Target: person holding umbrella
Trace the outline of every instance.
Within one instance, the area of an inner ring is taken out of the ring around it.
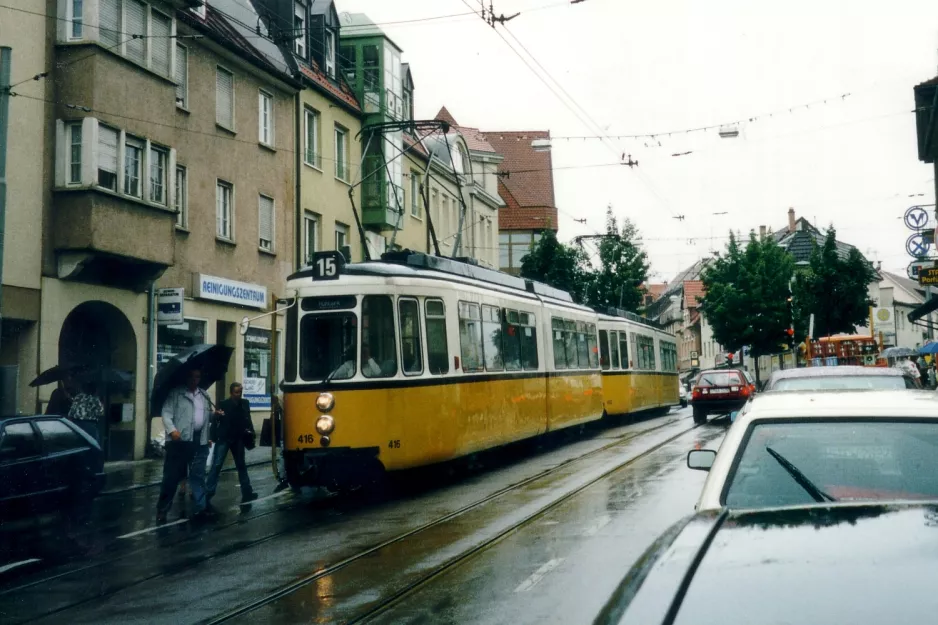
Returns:
[[[206,465],[211,442],[209,438],[210,423],[213,415],[221,415],[220,411],[215,410],[209,397],[200,386],[202,370],[190,367],[187,372],[185,385],[170,390],[162,406],[161,415],[168,437],[166,442],[162,484],[157,506],[157,523],[165,522],[180,481],[185,479],[188,471],[188,481],[195,504],[194,518],[201,519],[207,516],[207,502],[205,486]]]

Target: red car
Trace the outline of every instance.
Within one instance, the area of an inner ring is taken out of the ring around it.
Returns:
[[[755,392],[755,384],[743,369],[714,369],[704,371],[699,374],[693,386],[691,401],[694,422],[698,424],[705,423],[709,414],[729,414],[739,410],[751,399]]]

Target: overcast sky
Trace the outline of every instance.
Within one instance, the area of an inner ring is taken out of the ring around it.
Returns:
[[[547,129],[555,136],[660,134],[656,139],[554,140],[553,157],[561,239],[603,230],[606,205],[638,224],[651,260],[654,281],[665,281],[698,258],[724,246],[727,231],[785,226],[789,206],[821,227],[834,223],[840,240],[853,244],[888,270],[904,273],[908,263],[902,214],[910,205],[934,202],[933,168],[917,161],[912,86],[938,74],[938,3],[933,0],[896,0],[892,2],[792,0],[772,4],[747,0],[655,0],[586,0],[573,6],[559,0],[498,0],[495,14],[522,14],[497,30],[543,75],[521,48],[519,41],[548,72],[576,104],[565,106],[479,17],[468,16],[381,26],[403,50],[414,76],[416,116],[431,119],[444,103],[460,124],[491,130]],[[365,12],[378,23],[468,13],[462,0],[337,0],[338,11]],[[717,132],[667,133],[742,119],[740,138],[722,140]],[[623,152],[640,162],[634,170],[620,165],[589,167],[618,162]],[[480,0],[466,0],[475,9]],[[587,218],[585,226],[572,219]]]

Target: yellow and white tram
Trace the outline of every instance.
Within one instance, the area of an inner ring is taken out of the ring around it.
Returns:
[[[541,284],[453,260],[406,252],[385,256],[385,260],[344,265],[336,253],[317,254],[311,268],[290,276],[286,291],[295,302],[287,311],[284,393],[284,450],[288,476],[292,484],[330,485],[356,482],[371,472],[391,471],[433,464],[601,418],[605,414],[625,414],[679,403],[673,337],[635,319],[604,315],[574,303],[567,293]]]

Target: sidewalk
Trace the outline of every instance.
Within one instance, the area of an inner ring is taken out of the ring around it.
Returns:
[[[136,461],[115,462],[105,463],[104,471],[106,475],[106,481],[101,494],[105,495],[129,491],[159,485],[162,477],[163,460],[161,458]],[[248,467],[263,465],[270,465],[271,457],[271,448],[258,446],[251,450],[246,450],[246,463]],[[223,471],[231,471],[235,470],[233,459],[229,453]]]

